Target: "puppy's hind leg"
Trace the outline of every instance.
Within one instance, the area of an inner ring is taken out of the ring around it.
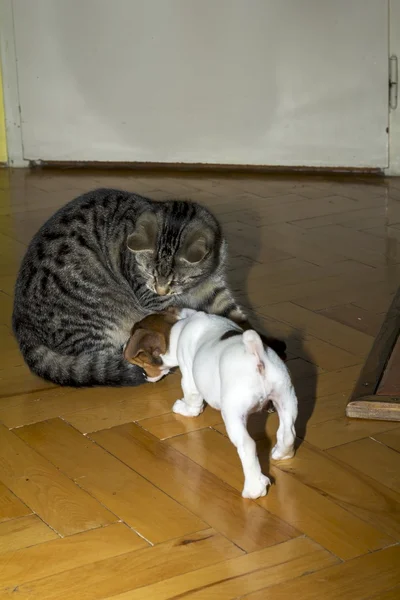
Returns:
[[[283,460],[292,458],[294,454],[295,430],[295,423],[298,411],[296,394],[292,385],[287,385],[281,390],[275,393],[272,399],[274,405],[278,413],[279,419],[279,427],[277,433],[277,442],[272,450],[271,457],[276,460]]]
[[[267,495],[267,488],[271,483],[268,477],[262,474],[260,465],[256,451],[256,445],[254,441],[248,433],[246,426],[246,415],[230,413],[226,411],[221,411],[229,438],[236,447],[241,461],[245,479],[242,497],[254,499]],[[229,406],[229,402],[224,404]]]
[[[183,371],[181,383],[182,389],[184,395],[183,399],[177,400],[174,404],[172,409],[174,413],[184,415],[182,416],[194,417],[199,415],[203,411],[204,405],[203,398],[199,393],[192,376],[190,372]]]

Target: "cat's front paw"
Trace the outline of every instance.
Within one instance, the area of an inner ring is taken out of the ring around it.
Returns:
[[[267,489],[271,484],[271,480],[266,476],[260,473],[260,476],[250,481],[246,481],[242,494],[242,498],[256,499],[265,496],[267,493]]]
[[[194,407],[189,405],[182,399],[175,401],[172,409],[174,413],[179,414],[184,416],[193,417],[198,416],[202,411],[202,406],[198,407]]]

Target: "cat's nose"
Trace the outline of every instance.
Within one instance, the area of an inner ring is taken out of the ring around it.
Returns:
[[[170,284],[167,278],[168,277],[160,276],[160,275],[156,278],[155,285],[155,289],[157,294],[161,296],[164,296],[168,294],[170,290]]]
[[[156,293],[161,296],[164,296],[168,294],[169,290],[169,286],[167,285],[156,285]]]

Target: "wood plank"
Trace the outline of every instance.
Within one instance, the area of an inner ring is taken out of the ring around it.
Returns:
[[[142,428],[148,431],[157,438],[161,440],[176,436],[195,430],[201,429],[222,423],[222,417],[220,412],[207,406],[205,411],[195,418],[188,418],[171,412],[146,419],[140,420],[138,422]]]
[[[340,418],[344,415],[348,397],[348,393],[344,392],[339,392],[337,393],[318,397],[312,409],[311,415],[306,411],[300,410],[300,414],[296,423],[296,427],[300,437],[301,430],[306,431],[307,428],[320,423],[334,419]]]
[[[279,461],[279,469],[291,474],[298,480],[317,491],[361,519],[398,540],[400,539],[400,495],[369,477],[355,470],[327,454],[311,446],[307,442],[303,442],[297,450],[295,457],[290,461]]]
[[[387,285],[383,286],[383,290],[381,285],[374,289],[369,289],[368,293],[365,293],[361,288],[361,292],[358,297],[358,298],[352,301],[355,305],[368,310],[373,311],[378,314],[385,313],[388,309],[393,299],[398,286],[398,279],[395,275],[393,280],[389,281]]]
[[[58,539],[1,555],[2,567],[0,571],[0,588],[19,586],[27,582],[39,580],[76,568],[81,568],[88,564],[134,551],[147,546],[146,542],[122,523],[117,523],[112,525],[73,535],[63,539]]]
[[[134,552],[126,551],[110,558],[98,558],[81,566],[33,581],[25,578],[28,583],[18,586],[18,596],[22,599],[58,600],[63,597],[72,600],[94,600],[100,597],[105,598],[160,581],[166,577],[169,578],[192,571],[194,565],[197,569],[239,556],[243,553],[233,544],[211,529],[202,532]]]
[[[267,592],[275,600],[286,600],[290,598],[301,598],[301,600],[338,600],[365,600],[373,594],[379,594],[399,584],[400,580],[400,546],[396,546],[371,554],[362,556],[341,564],[332,566],[312,574],[263,590],[242,597],[242,600],[264,600]]]
[[[95,441],[183,505],[246,551],[253,551],[282,542],[299,534],[296,530],[270,514],[253,502],[245,500],[234,490],[184,456],[135,425],[130,424],[99,432],[92,436]]]
[[[16,279],[16,275],[12,274],[10,275],[0,276],[0,291],[10,296],[13,296],[14,292],[15,283]]]
[[[58,539],[58,535],[51,529],[40,519],[35,515],[30,515],[10,520],[0,524],[0,553],[13,551],[31,546],[55,539]]]
[[[391,226],[386,223],[381,225],[377,225],[375,221],[374,223],[371,222],[370,226],[363,227],[363,231],[368,234],[372,235],[389,240],[394,239],[392,240],[400,241],[400,230],[395,226],[397,225]],[[397,219],[400,221],[400,218]]]
[[[329,293],[334,297],[351,292],[358,292],[360,285],[384,282],[388,274],[382,269],[375,269],[371,267],[364,267],[368,271],[359,273],[355,280],[355,273],[346,273],[347,269],[342,269],[346,272],[331,275],[328,269],[323,277],[317,277],[281,284],[276,283],[266,278],[258,280],[251,280],[241,287],[245,292],[254,307],[259,307],[289,301],[302,305],[306,304],[315,311],[320,308],[319,300],[322,289],[324,294]],[[344,265],[347,261],[333,264],[333,266]],[[312,303],[313,296],[317,296],[317,304]],[[342,299],[335,304],[344,303]],[[265,257],[260,258],[265,262]]]
[[[157,383],[157,389],[153,383],[136,388],[114,388],[110,387],[84,388],[80,389],[54,386],[50,389],[43,389],[35,392],[33,387],[30,393],[17,394],[11,397],[3,398],[0,404],[0,419],[8,428],[14,428],[61,416],[71,416],[74,426],[81,424],[84,433],[91,429],[90,425],[99,429],[109,426],[115,421],[121,420],[125,422],[148,417],[168,411],[180,386],[180,378],[173,374]],[[72,419],[72,413],[81,413]],[[42,386],[47,383],[41,380]]]
[[[293,326],[299,329],[304,329],[310,334],[329,343],[342,348],[359,356],[365,356],[372,345],[373,338],[348,326],[337,323],[326,317],[303,308],[291,302],[283,302],[278,305],[270,306],[265,306],[259,309],[260,314],[280,320]]]
[[[20,366],[23,364],[23,359],[15,338],[10,328],[4,325],[0,325],[0,371],[7,370],[13,367]]]
[[[4,370],[0,370],[0,397],[3,405],[3,399],[16,395],[35,391],[39,393],[48,389],[55,389],[56,385],[50,382],[44,380],[30,372],[29,368],[24,363]],[[0,315],[1,313],[1,293],[0,295]],[[4,409],[2,406],[2,413]]]
[[[372,436],[375,440],[387,446],[388,447],[400,452],[400,427],[396,427],[395,429],[391,429],[382,433],[376,434]]]
[[[353,468],[381,483],[385,486],[400,494],[400,454],[393,450],[374,440],[368,438],[333,448],[329,449],[329,454],[344,462]]]
[[[360,358],[356,355],[322,340],[308,334],[306,330],[295,329],[294,327],[263,315],[255,313],[255,317],[269,334],[286,340],[287,342],[289,351],[295,355],[300,357],[307,361],[320,367],[326,371],[331,371],[355,365],[360,363]]]
[[[295,387],[300,403],[305,402],[311,402],[318,401],[319,398],[336,393],[345,392],[350,392],[359,374],[361,366],[356,364],[356,366],[339,369],[338,370],[319,374],[318,377],[314,376],[294,382]]]
[[[346,304],[325,309],[319,313],[331,319],[365,333],[374,337],[377,335],[382,324],[383,319],[383,315],[364,310],[352,304]]]
[[[385,240],[376,237],[363,232],[337,225],[328,225],[328,226],[311,229],[304,232],[310,242],[319,245],[324,248],[328,245],[336,246],[340,244],[341,251],[349,258],[374,267],[384,266],[388,264],[395,264],[400,262],[400,256],[395,249],[393,256],[388,255]]]
[[[232,600],[240,595],[259,589],[265,586],[280,583],[303,575],[308,572],[313,572],[338,562],[336,558],[307,538],[302,537],[262,550],[171,578],[111,597],[115,600],[171,600],[175,598],[187,597],[194,600],[208,600],[213,597],[222,600]]]
[[[302,283],[314,281],[326,276],[326,272],[323,268],[305,261],[299,261],[295,259],[285,259],[270,263],[257,265],[248,273],[244,270],[240,273],[235,273],[236,281],[233,285],[232,289],[236,291],[242,291],[244,286],[248,293],[251,297],[256,294],[265,287],[266,280],[268,280],[268,289],[275,290],[286,288],[286,286],[298,285]],[[279,268],[280,263],[283,263],[282,267],[287,263],[293,264],[292,268]],[[250,227],[249,240],[254,234],[254,228]],[[230,224],[242,227],[242,224]]]
[[[368,208],[363,207],[362,209],[358,208],[338,213],[319,216],[313,216],[309,218],[299,219],[294,222],[295,225],[302,228],[307,229],[318,227],[322,227],[328,225],[337,224],[346,226],[350,226],[354,223],[358,223],[367,218],[373,218],[376,222],[381,217],[385,217],[385,205],[380,206],[375,206]]]
[[[43,458],[4,426],[0,425],[0,479],[8,487],[48,524],[62,535],[69,535],[116,521],[116,517]]]
[[[375,285],[371,287],[371,282],[365,281],[359,281],[356,273],[351,283],[346,282],[343,286],[335,290],[327,290],[322,287],[320,291],[315,291],[311,294],[308,293],[304,296],[295,298],[292,302],[307,309],[315,311],[321,311],[325,309],[332,308],[345,304],[351,304],[362,309],[379,314],[386,310],[395,290],[397,287],[396,283],[398,276],[397,265],[390,267],[390,271],[395,268],[397,274],[388,275],[383,268],[376,268],[377,271],[381,270],[383,275],[376,277]]]
[[[324,271],[322,268],[309,262],[300,260],[296,258],[288,258],[264,264],[254,262],[249,259],[237,257],[233,259],[228,267],[228,280],[234,290],[241,290],[243,281],[257,280],[259,281],[266,277],[273,277],[280,276],[291,277],[289,273],[294,275],[296,271],[307,273],[319,274],[323,275]],[[0,290],[1,288],[1,278],[0,280]]]
[[[17,435],[79,485],[147,540],[154,544],[207,528],[205,523],[152,484],[61,420],[57,419],[21,428],[16,430]]]
[[[332,244],[322,247],[305,238],[301,229],[293,224],[287,223],[279,223],[272,226],[263,227],[264,232],[268,237],[269,242],[277,248],[287,252],[293,256],[312,263],[322,266],[345,260],[347,257],[341,250],[340,245],[335,246]]]
[[[278,223],[292,222],[309,217],[338,213],[342,214],[346,211],[351,211],[358,208],[361,209],[376,204],[375,199],[365,198],[365,200],[358,201],[339,195],[331,195],[323,198],[305,199],[300,199],[294,202],[270,207],[269,205],[260,210],[259,224],[271,227],[271,224]],[[316,236],[317,240],[321,239]],[[325,227],[320,229],[327,229]]]
[[[7,488],[4,484],[0,482],[0,523],[7,520],[16,518],[26,516],[33,512],[18,498],[13,494],[11,490]]]
[[[354,420],[343,416],[336,419],[331,420],[315,425],[309,424],[305,438],[308,442],[321,449],[327,449],[331,448],[359,440],[383,431],[387,431],[390,427],[389,423],[382,421],[378,421],[362,420],[358,419]],[[393,428],[397,426],[394,422]]]
[[[165,383],[168,379],[156,383],[160,388],[152,386],[147,392],[142,387],[143,393],[133,392],[131,388],[130,392],[121,392],[104,394],[98,403],[92,402],[88,399],[88,407],[83,406],[79,409],[79,404],[75,405],[78,410],[66,410],[62,417],[83,433],[88,433],[143,419],[165,414],[171,410],[173,404],[180,392],[180,382],[176,381],[175,376],[171,376],[174,380],[169,382],[168,389]]]
[[[309,335],[304,335],[302,339],[290,338],[289,343],[290,351],[308,361],[320,367],[325,371],[334,371],[343,368],[356,365],[360,363],[359,357],[343,349]]]
[[[26,245],[20,243],[14,239],[1,233],[0,234],[0,275],[13,275],[18,269],[21,260],[26,251]]]
[[[298,381],[301,379],[309,377],[315,377],[324,372],[322,368],[300,357],[295,357],[297,358],[289,359],[285,362],[290,372],[291,376],[294,381]]]
[[[372,596],[368,596],[368,600],[398,600],[398,599],[400,595],[400,585],[385,591],[381,591],[376,594]]]
[[[1,399],[0,406],[0,421],[9,428],[15,428],[59,415],[61,411],[71,404],[78,402],[78,389],[55,387],[39,390],[31,389],[24,393],[9,396]]]
[[[272,474],[274,485],[270,488],[266,497],[256,501],[269,511],[306,534],[340,558],[347,559],[393,544],[393,539],[347,511],[278,468],[268,465],[269,444],[264,441],[257,445],[263,472]],[[169,444],[236,489],[241,490],[243,486],[243,475],[241,465],[235,449],[228,438],[210,429],[205,429],[196,432],[170,439]]]

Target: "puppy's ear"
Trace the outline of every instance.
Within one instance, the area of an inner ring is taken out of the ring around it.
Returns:
[[[127,238],[127,247],[133,252],[141,252],[154,250],[156,242],[158,225],[157,224],[157,218],[155,214],[151,212],[146,212],[141,215],[137,219],[134,232]]]
[[[165,353],[167,350],[165,336],[161,333],[138,328],[132,335],[125,349],[124,354],[125,359],[131,362],[142,352],[151,358],[154,363],[163,364],[160,355]]]

